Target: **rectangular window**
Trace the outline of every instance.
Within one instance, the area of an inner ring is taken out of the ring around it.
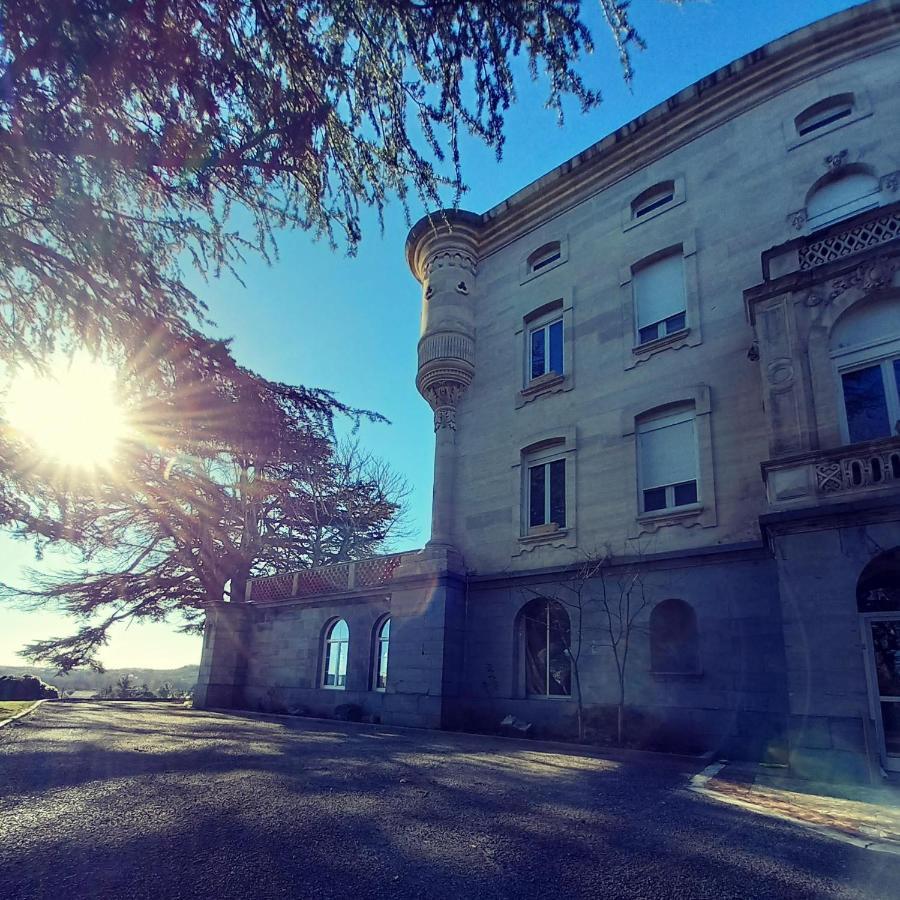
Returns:
[[[554,321],[532,329],[530,333],[530,358],[529,363],[530,379],[536,379],[550,372],[563,375],[563,326],[562,317]]]
[[[680,249],[636,270],[633,274],[633,284],[638,344],[644,344],[686,328],[686,301],[683,256]]]
[[[640,422],[638,429],[638,453],[641,506],[643,512],[659,511],[690,505],[698,502],[698,459],[693,410],[684,410]]]
[[[870,365],[841,373],[841,382],[849,441],[852,443],[889,437],[893,435],[900,419],[900,359],[888,359]]]
[[[554,523],[562,529],[566,525],[566,513],[565,460],[555,460],[550,462],[529,466],[528,471],[528,507],[529,511],[528,524],[530,528]]]

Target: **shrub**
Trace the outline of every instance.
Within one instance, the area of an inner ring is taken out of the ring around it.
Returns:
[[[47,684],[37,677],[32,675],[15,676],[11,675],[0,676],[0,700],[23,700],[58,699],[59,695],[57,688]]]

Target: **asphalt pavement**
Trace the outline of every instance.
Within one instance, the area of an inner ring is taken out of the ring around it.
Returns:
[[[99,898],[430,898],[708,898],[899,897],[900,857],[869,851],[691,793],[686,785],[703,764],[663,757],[619,758],[486,737],[204,712],[158,704],[46,703],[28,717],[0,730],[0,899]]]

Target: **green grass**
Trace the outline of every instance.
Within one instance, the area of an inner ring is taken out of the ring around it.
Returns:
[[[24,711],[34,706],[37,701],[31,700],[23,701],[0,701],[0,721],[3,721]]]

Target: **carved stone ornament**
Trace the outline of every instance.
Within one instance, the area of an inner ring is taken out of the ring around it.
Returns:
[[[476,276],[476,259],[468,252],[461,249],[439,251],[430,257],[426,265],[426,271],[429,276],[436,269],[441,269],[450,267],[462,269]]]
[[[784,387],[793,381],[794,375],[793,361],[787,357],[781,357],[774,360],[767,365],[766,370],[768,382],[775,387]]]
[[[898,265],[896,259],[882,256],[872,260],[867,261],[858,266],[853,272],[847,275],[833,280],[829,299],[835,299],[847,290],[854,287],[860,286],[865,293],[883,290],[891,285],[894,273]]]
[[[810,291],[803,300],[804,305],[810,309],[819,305],[823,302],[823,297],[814,291]]]
[[[898,188],[900,188],[900,173],[894,172],[883,177],[881,181],[881,186],[882,190],[893,193],[897,192]]]
[[[469,295],[469,290],[467,285],[465,281],[460,281],[456,286],[456,291],[461,294],[465,295]]]
[[[843,149],[838,153],[827,156],[824,160],[824,164],[827,170],[831,173],[835,173],[841,169],[848,161],[848,149]]]
[[[442,381],[433,382],[424,387],[424,395],[430,406],[436,411],[448,407],[455,408],[466,389],[466,385],[457,381]]]
[[[789,218],[791,226],[796,230],[799,231],[803,229],[807,221],[807,217],[806,210],[804,209],[793,213]]]
[[[757,362],[760,358],[758,342],[754,341],[750,346],[747,353],[747,357],[749,361],[753,362]]]
[[[434,412],[434,430],[436,432],[442,428],[448,428],[454,432],[456,429],[456,408],[447,406],[438,408]]]
[[[433,295],[434,293],[434,289],[432,285],[429,285],[426,290],[425,293],[425,297],[426,299],[430,299]]]

